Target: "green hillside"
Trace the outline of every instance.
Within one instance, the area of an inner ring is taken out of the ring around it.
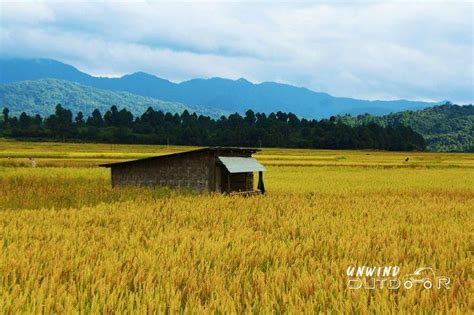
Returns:
[[[135,115],[141,114],[149,107],[166,112],[176,113],[180,113],[187,109],[188,111],[206,115],[213,117],[218,117],[223,114],[228,114],[220,110],[197,106],[190,106],[179,103],[163,101],[152,98],[137,95],[125,92],[112,91],[99,89],[64,80],[50,79],[39,79],[41,80],[23,81],[0,85],[0,106],[9,108],[12,115],[18,115],[22,112],[26,112],[30,114],[38,114],[45,116],[54,113],[55,106],[59,103],[76,112],[82,111],[85,115],[89,115],[95,108],[99,109],[102,113],[109,109],[111,105],[115,105],[120,108],[125,107]]]
[[[339,120],[350,125],[361,125],[370,122],[374,122],[382,126],[397,126],[402,124],[410,127],[423,136],[427,142],[427,149],[433,151],[465,151],[474,152],[474,105],[459,106],[448,103],[447,104],[416,111],[404,111],[378,117],[367,114],[354,117],[347,115],[338,117]]]

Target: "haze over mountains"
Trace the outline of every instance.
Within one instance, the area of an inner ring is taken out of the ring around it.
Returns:
[[[166,110],[178,112],[186,109],[200,113],[215,116],[223,113],[236,112],[242,113],[249,109],[259,112],[271,112],[282,111],[291,112],[304,117],[319,118],[346,113],[354,115],[365,113],[380,115],[398,111],[420,109],[439,104],[435,103],[402,100],[390,101],[372,101],[338,97],[304,88],[272,82],[254,84],[244,79],[234,80],[220,78],[202,79],[195,79],[179,83],[174,83],[147,73],[139,72],[117,78],[95,77],[80,71],[72,66],[50,59],[1,59],[0,64],[0,83],[3,85],[0,90],[0,106],[8,106],[9,101],[15,109],[21,110],[22,105],[20,100],[37,108],[44,107],[47,113],[59,102],[75,111],[82,110],[87,111],[89,102],[92,109],[98,107],[98,103],[105,101],[119,103],[120,95],[124,96],[129,110],[143,112],[142,108],[134,110],[135,102],[145,103],[157,109],[162,109],[152,99],[164,101],[168,106]],[[79,90],[86,94],[90,93],[102,96],[90,102],[73,93]],[[55,95],[48,94],[48,84],[53,84]],[[118,92],[108,97],[107,90]],[[22,82],[22,88],[18,88],[18,82],[27,80],[31,82]],[[79,83],[69,87],[67,81]],[[84,92],[89,87],[96,88],[92,91]],[[134,102],[132,93],[139,96]],[[45,97],[31,97],[32,93]],[[102,104],[107,107],[113,104]],[[179,103],[175,107],[171,103]],[[42,80],[39,84],[36,80]]]

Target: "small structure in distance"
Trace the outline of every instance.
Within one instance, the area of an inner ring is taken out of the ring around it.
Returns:
[[[262,172],[266,169],[256,159],[252,158],[252,154],[261,150],[255,149],[224,147],[209,147],[201,149],[170,154],[129,161],[98,165],[111,169],[111,175],[112,187],[131,185],[144,186],[165,186],[179,188],[187,188],[200,191],[219,192],[234,194],[249,194],[256,193],[253,188],[253,172],[259,172],[258,188],[261,193],[265,192]]]

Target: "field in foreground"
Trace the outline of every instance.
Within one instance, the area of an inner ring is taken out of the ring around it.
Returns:
[[[474,190],[474,154],[397,153],[359,151],[265,150],[255,156],[267,166],[266,179],[267,195],[249,198],[206,195],[160,189],[131,188],[111,190],[108,171],[94,166],[102,162],[141,157],[187,149],[181,147],[125,146],[0,142],[0,313],[33,312],[56,313],[87,312],[176,312],[193,313],[206,311],[267,313],[271,311],[289,313],[328,311],[339,312],[426,312],[447,311],[467,313],[473,310]],[[378,266],[400,266],[402,274],[410,273],[419,267],[432,267],[437,273],[451,277],[450,289],[423,289],[422,285],[409,289],[366,289],[352,290],[347,287],[346,267],[359,265]],[[32,169],[30,157],[38,164]]]

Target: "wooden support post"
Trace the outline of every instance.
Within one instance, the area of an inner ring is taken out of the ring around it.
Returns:
[[[265,192],[265,188],[263,180],[263,172],[261,171],[259,171],[259,176],[257,189],[258,188],[261,192],[263,195]]]

